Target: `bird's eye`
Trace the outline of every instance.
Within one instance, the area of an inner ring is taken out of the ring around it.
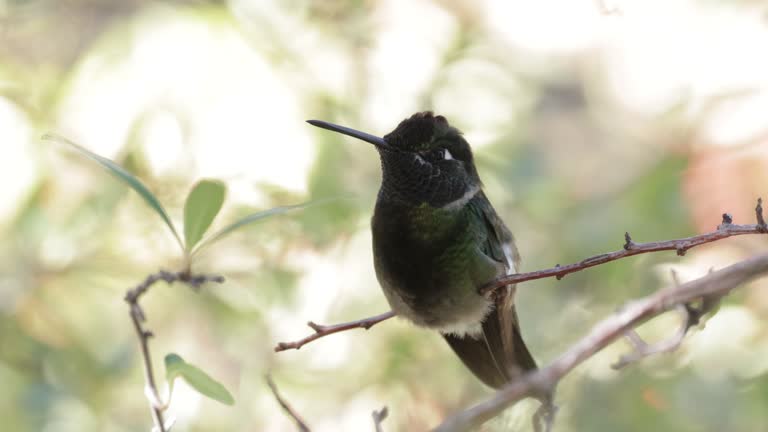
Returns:
[[[430,159],[435,160],[453,160],[453,155],[447,150],[449,149],[440,148],[438,149],[432,150],[432,154],[430,158]]]
[[[417,158],[423,160],[425,159],[433,163],[443,160],[453,160],[455,159],[449,150],[445,148],[436,148],[424,153],[420,157],[417,153]]]

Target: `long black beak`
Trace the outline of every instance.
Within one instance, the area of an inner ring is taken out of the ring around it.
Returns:
[[[343,126],[319,120],[307,120],[308,123],[314,126],[322,128],[336,132],[362,140],[372,144],[378,148],[387,149],[388,145],[384,139],[367,133]]]

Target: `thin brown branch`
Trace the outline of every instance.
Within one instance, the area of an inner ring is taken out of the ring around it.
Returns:
[[[336,333],[358,328],[362,328],[367,330],[378,323],[393,317],[395,314],[392,310],[378,315],[354,321],[331,325],[323,325],[317,324],[311,321],[306,324],[316,332],[302,339],[292,342],[281,342],[273,349],[277,352],[292,349],[299,349],[304,345],[320,338]]]
[[[176,281],[182,282],[197,290],[207,282],[223,283],[224,277],[216,275],[192,275],[187,272],[169,272],[161,270],[157,273],[149,275],[144,281],[132,289],[128,290],[124,298],[129,305],[129,314],[139,341],[143,361],[146,384],[145,393],[149,401],[155,429],[160,432],[166,432],[168,428],[163,417],[163,412],[167,407],[167,403],[162,401],[155,381],[149,346],[149,339],[153,336],[152,332],[145,328],[146,316],[139,303],[140,298],[157,282],[162,280],[170,284]]]
[[[630,302],[621,310],[596,324],[589,333],[546,367],[531,372],[504,387],[488,400],[446,419],[435,431],[444,432],[466,431],[478,426],[497,415],[513,403],[526,397],[550,394],[561,379],[577,366],[640,324],[681,304],[686,304],[701,298],[707,299],[726,295],[733,289],[768,272],[768,254],[763,254],[732,265],[693,281],[661,290],[647,297]]]
[[[280,394],[278,390],[276,385],[269,374],[265,378],[267,383],[275,398],[281,407],[293,420],[296,424],[299,431],[302,432],[310,432],[310,429],[302,418],[298,413]]]
[[[158,392],[154,377],[153,368],[149,351],[148,342],[153,333],[144,329],[142,324],[143,318],[143,313],[139,307],[132,304],[130,314],[140,345],[142,356],[144,360],[144,369],[146,384],[145,392],[149,400],[154,424],[156,429],[160,432],[166,431],[163,415],[164,406]]]
[[[568,274],[576,272],[605,263],[640,254],[670,250],[675,250],[680,257],[693,247],[738,235],[757,234],[768,233],[768,228],[763,217],[762,199],[758,198],[755,210],[757,225],[734,225],[730,214],[724,213],[720,224],[715,231],[700,235],[672,240],[646,243],[635,243],[628,232],[625,233],[625,242],[622,250],[593,256],[573,264],[562,266],[558,264],[553,268],[509,275],[494,280],[480,288],[479,292],[483,295],[488,295],[495,290],[508,285],[539,279],[554,277],[559,280]],[[378,323],[394,316],[394,312],[390,312],[354,321],[332,325],[320,325],[310,321],[306,323],[316,332],[304,338],[293,342],[281,342],[273,349],[277,352],[293,349],[299,349],[304,345],[320,338],[339,332],[359,328],[368,329]]]
[[[762,200],[758,199],[756,210],[756,218],[758,223],[753,225],[736,225],[731,223],[730,215],[724,214],[722,223],[712,232],[689,237],[665,241],[642,243],[635,243],[631,238],[629,233],[625,233],[625,244],[622,250],[602,254],[587,258],[576,263],[564,266],[557,265],[552,268],[530,272],[514,274],[498,278],[480,288],[479,292],[484,295],[488,295],[495,290],[508,285],[533,280],[554,277],[561,279],[566,275],[609,262],[632,256],[646,253],[670,250],[676,251],[678,255],[683,256],[690,249],[697,246],[726,238],[740,235],[768,233],[768,228],[765,224],[762,213]]]
[[[387,418],[388,414],[388,409],[385,405],[381,410],[374,410],[372,413],[372,417],[375,429],[375,432],[383,432],[383,428],[382,425],[383,421]]]

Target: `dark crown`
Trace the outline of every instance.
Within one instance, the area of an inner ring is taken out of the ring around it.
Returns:
[[[397,149],[407,151],[420,151],[429,150],[438,139],[452,132],[457,135],[459,134],[458,130],[450,126],[446,118],[440,115],[436,116],[430,111],[426,111],[417,113],[404,120],[391,132],[384,136],[384,140],[391,146]]]

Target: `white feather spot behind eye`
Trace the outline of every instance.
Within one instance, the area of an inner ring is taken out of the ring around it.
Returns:
[[[447,160],[452,160],[454,159],[452,155],[448,149],[445,149],[443,150],[444,154],[444,159]]]

